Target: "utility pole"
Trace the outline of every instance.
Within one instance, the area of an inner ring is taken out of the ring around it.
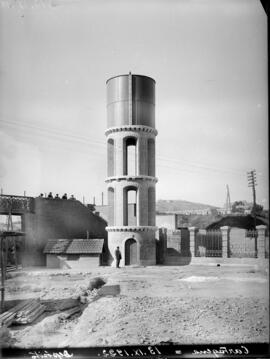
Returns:
[[[231,213],[231,204],[230,193],[228,183],[226,186],[227,191],[226,200],[226,213],[229,214]]]
[[[102,199],[101,204],[103,207],[104,203],[104,193],[102,191]]]
[[[255,186],[257,185],[256,180],[256,170],[252,170],[248,172],[247,171],[248,183],[248,187],[250,187],[252,188],[253,198],[253,204],[254,222],[254,226],[256,230],[256,195]]]

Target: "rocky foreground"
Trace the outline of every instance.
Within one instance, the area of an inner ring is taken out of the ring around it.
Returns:
[[[25,326],[11,326],[5,333],[5,342],[11,347],[62,347],[66,346],[77,347],[126,345],[171,343],[188,344],[211,343],[252,343],[269,342],[269,309],[268,286],[268,271],[249,267],[212,267],[188,266],[186,267],[169,267],[123,268],[119,270],[112,268],[102,268],[90,273],[53,273],[49,271],[30,272],[8,279],[7,284],[8,299],[39,298],[44,301],[51,301],[55,306],[33,323]],[[80,301],[82,312],[76,314],[68,320],[63,320],[61,305],[71,299]],[[100,290],[89,288],[89,281],[96,276],[103,278],[106,283]]]

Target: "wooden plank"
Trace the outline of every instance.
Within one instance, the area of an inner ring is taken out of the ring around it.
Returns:
[[[1,322],[1,325],[6,321],[10,319],[11,318],[12,318],[16,316],[16,313],[10,313],[10,314],[5,317],[6,318],[1,319],[0,324]]]
[[[14,319],[12,318],[8,320],[2,325],[8,327],[12,324]]]
[[[27,305],[28,305],[29,301],[25,301],[21,303],[5,312],[0,315],[0,321],[5,318],[11,314],[15,313],[19,310],[23,308]]]
[[[35,303],[38,301],[36,299],[32,299],[34,300],[29,301],[27,305],[19,310],[18,312],[17,310],[17,316],[23,315],[23,313]]]
[[[38,308],[29,315],[27,319],[29,323],[30,322],[31,322],[37,318],[37,316],[41,315],[45,310],[46,309],[45,306],[41,305],[40,306],[39,308]]]
[[[67,319],[74,314],[82,310],[81,309],[79,306],[77,306],[75,307],[70,309],[60,315],[61,318],[63,319]]]
[[[10,326],[13,322],[16,315],[15,312],[13,315],[7,318],[1,322],[1,326]]]
[[[27,324],[31,323],[42,314],[45,310],[46,309],[45,306],[42,305],[34,312],[30,314],[32,315],[24,318],[19,318],[14,321],[18,324]]]
[[[11,314],[13,315],[9,317],[2,322],[2,325],[6,325],[9,321],[10,322],[12,323],[16,315],[15,313],[13,314]]]
[[[25,305],[21,308],[17,309],[16,311],[18,314],[18,311],[23,311],[24,310],[33,303],[35,302],[35,299],[31,299],[33,300],[28,300],[26,304],[27,305]]]
[[[28,308],[27,306],[27,309],[22,311],[22,312],[19,313],[21,314],[17,314],[17,317],[23,316],[27,316],[28,315],[33,311],[40,306],[40,303],[36,302],[32,303]]]
[[[4,314],[0,319],[0,323],[2,326],[5,325],[8,320],[12,320],[12,322],[17,315],[17,311],[18,309],[22,311],[25,308],[29,306],[29,304],[28,302],[24,302],[19,304],[8,311],[4,313]]]
[[[36,306],[38,307],[34,307],[32,311],[31,311],[27,314],[21,316],[16,319],[20,320],[24,320],[26,319],[26,320],[34,313],[38,310],[40,309],[40,305]]]
[[[7,312],[5,312],[4,315],[1,316],[0,321],[0,322],[5,320],[6,319],[11,315],[15,313]]]
[[[39,308],[44,308],[45,311],[45,306],[44,306],[40,304],[36,305],[38,306],[33,307],[33,308],[28,314],[24,314],[16,318],[16,322],[25,321],[26,319],[26,321],[39,310],[41,309]]]
[[[63,311],[74,307],[78,305],[79,303],[78,299],[66,298],[62,300],[41,300],[41,303],[45,305],[46,305],[46,310],[50,312],[50,311],[54,311],[53,312],[58,310]]]

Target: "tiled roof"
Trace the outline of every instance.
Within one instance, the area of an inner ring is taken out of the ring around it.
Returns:
[[[66,251],[66,254],[91,254],[97,253],[95,254],[101,254],[104,242],[104,239],[73,239],[71,244],[69,246]]]
[[[56,239],[52,240],[49,240],[43,252],[46,254],[101,254],[103,247],[104,243],[104,239]]]
[[[60,254],[65,253],[66,250],[70,243],[71,243],[72,239],[49,239],[44,249],[43,253]]]

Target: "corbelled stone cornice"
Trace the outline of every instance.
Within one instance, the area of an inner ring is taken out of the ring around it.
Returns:
[[[140,180],[145,181],[149,181],[155,183],[157,183],[158,180],[157,177],[142,175],[125,175],[121,176],[117,176],[109,177],[105,180],[106,183],[110,183],[116,181],[136,181]]]
[[[140,232],[155,231],[159,228],[155,226],[109,226],[111,227],[106,227],[106,230],[109,232]]]
[[[107,136],[112,133],[117,132],[131,131],[138,132],[144,132],[153,134],[156,136],[158,133],[158,131],[152,127],[140,125],[126,125],[122,126],[112,127],[105,131],[105,135]]]

